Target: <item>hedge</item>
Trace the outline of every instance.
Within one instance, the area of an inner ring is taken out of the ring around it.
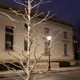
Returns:
[[[5,63],[5,65],[2,64],[2,63],[0,63],[0,71],[7,71],[8,70],[8,67],[9,67],[10,70],[13,68],[13,69],[16,69],[16,70],[21,70],[21,68],[20,69],[21,65],[19,63],[16,62],[16,63]],[[7,67],[7,66],[9,66]],[[18,67],[18,66],[20,66]]]
[[[64,61],[60,61],[59,63],[59,67],[70,67],[70,62]]]

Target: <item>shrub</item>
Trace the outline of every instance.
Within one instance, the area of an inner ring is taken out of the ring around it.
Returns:
[[[6,71],[7,69],[7,67],[6,67],[2,64],[0,64],[0,71]]]
[[[60,61],[59,63],[59,67],[70,67],[70,62],[64,61]]]
[[[21,67],[21,65],[18,62],[15,62],[15,63],[5,63],[5,65],[2,64],[0,64],[0,71],[7,71],[8,69],[7,66],[9,67],[9,69],[15,68],[14,69],[16,69],[16,70],[21,70],[20,66]],[[7,65],[5,66],[5,65]]]

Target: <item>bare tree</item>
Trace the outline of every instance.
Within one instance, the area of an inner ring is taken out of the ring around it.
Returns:
[[[80,55],[80,48],[79,50],[80,46],[80,21],[77,21],[77,22],[74,32],[74,38],[73,36],[74,42],[74,57],[76,61],[76,63],[79,63]]]
[[[76,25],[76,28],[75,29],[77,30],[75,31],[78,36],[80,36],[80,21],[78,21]]]
[[[36,37],[34,37],[35,35],[34,33],[34,36],[31,36],[31,30],[36,26],[40,24],[44,21],[48,20],[49,19],[53,16],[55,15],[55,14],[51,16],[50,15],[50,11],[47,13],[48,14],[43,16],[43,19],[39,20],[37,23],[33,23],[32,25],[32,20],[35,18],[37,18],[43,14],[45,12],[39,13],[38,14],[38,9],[40,5],[46,3],[51,2],[51,0],[45,1],[41,0],[37,2],[34,1],[36,0],[25,0],[25,2],[23,2],[20,0],[14,0],[14,1],[22,6],[24,6],[24,9],[14,10],[11,8],[9,9],[18,16],[22,16],[26,23],[27,29],[28,27],[27,32],[27,34],[25,35],[22,33],[16,30],[16,27],[15,22],[16,22],[22,25],[23,26],[24,21],[22,22],[16,19],[11,17],[11,16],[4,12],[0,12],[1,13],[5,15],[12,21],[15,28],[13,29],[16,33],[18,35],[24,36],[22,37],[26,39],[28,43],[27,42],[28,49],[26,53],[26,56],[23,52],[24,50],[19,47],[15,45],[13,46],[15,47],[23,51],[21,52],[23,53],[17,53],[17,55],[13,54],[12,55],[9,51],[8,54],[12,56],[16,59],[17,59],[21,66],[19,66],[15,64],[14,65],[21,68],[25,73],[26,75],[26,77],[23,77],[20,73],[16,72],[25,80],[30,80],[30,79],[32,72],[34,69],[37,63],[46,51],[50,50],[56,43],[57,43],[59,42],[55,42],[52,46],[49,46],[48,50],[47,50],[39,55],[37,58],[36,54],[37,52],[38,54],[37,49],[41,44],[42,42],[43,44],[42,40],[40,43],[36,42],[36,46],[34,50],[34,60],[32,65],[30,64],[31,60],[30,62],[30,56],[32,55],[30,51],[33,43],[38,39],[46,37],[47,35],[40,35]],[[57,28],[59,29],[51,30],[53,31],[48,34],[48,35],[50,34],[56,30],[60,30],[60,32],[56,35],[52,41],[63,31],[62,28]],[[41,71],[40,73],[35,76],[32,80],[36,80],[39,76],[44,74],[44,71]],[[4,64],[7,68],[8,67],[8,70],[12,70],[11,69],[15,71],[15,69],[10,67]],[[32,9],[34,9],[35,7],[36,9],[35,13],[32,14]],[[19,55],[23,56],[23,57],[22,59]],[[25,61],[25,65],[24,63]],[[12,62],[11,64],[13,64]]]

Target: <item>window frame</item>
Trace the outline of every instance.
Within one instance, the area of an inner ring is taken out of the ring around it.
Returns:
[[[45,55],[47,55],[47,57],[50,53],[50,52],[49,48],[50,42],[45,42]]]
[[[44,28],[44,33],[46,36],[49,32],[49,28]]]
[[[24,39],[24,50],[27,51],[28,49],[28,44],[27,40]]]
[[[5,29],[5,50],[13,50],[13,27],[11,26],[6,26]]]
[[[68,51],[67,48],[68,50],[68,45],[66,44],[64,44],[64,56],[68,56],[67,51]]]
[[[64,39],[67,39],[67,32],[65,31],[63,32],[64,36],[63,34]]]

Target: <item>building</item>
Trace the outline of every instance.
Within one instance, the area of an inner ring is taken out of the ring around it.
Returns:
[[[50,57],[51,61],[73,61],[74,54],[73,53],[73,35],[72,24],[68,22],[58,19],[54,17],[50,19],[44,22],[43,22],[35,27],[31,29],[31,37],[33,37],[29,40],[34,43],[32,43],[30,54],[31,52],[31,58],[33,61],[34,57],[34,52],[35,52],[37,57],[38,57],[43,53],[44,53],[42,57],[41,56],[41,61],[48,61],[49,51],[50,53]],[[22,59],[24,59],[24,55],[23,58],[22,55],[27,53],[27,26],[25,21],[21,16],[17,16],[9,10],[8,9],[9,5],[4,5],[4,7],[1,3],[0,8],[0,12],[5,12],[12,17],[12,18],[17,20],[19,22],[14,22],[14,23],[6,16],[2,14],[0,14],[0,62],[8,61],[12,61],[16,59],[12,56],[16,56],[15,55],[22,58]],[[32,25],[36,22],[40,21],[43,16],[42,17],[34,18],[36,19],[32,20]],[[46,39],[46,38],[49,34],[52,38],[50,42]],[[50,50],[46,50],[48,49],[49,46],[50,48]],[[12,7],[15,9],[18,9],[16,8]],[[49,45],[50,43],[50,47]],[[22,22],[24,23],[21,23]]]

